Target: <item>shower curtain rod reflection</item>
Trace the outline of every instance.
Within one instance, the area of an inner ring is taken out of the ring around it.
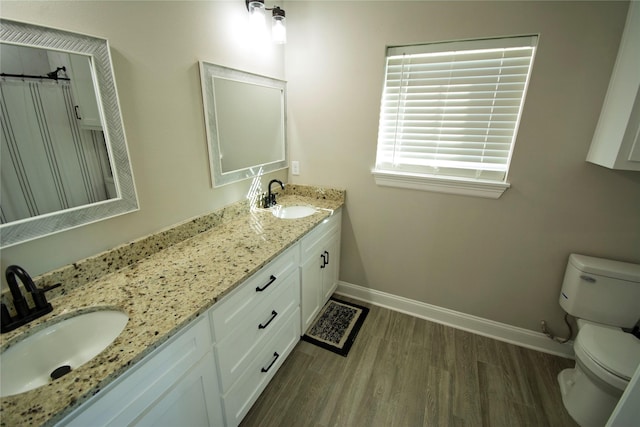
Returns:
[[[29,79],[44,80],[42,79],[51,80],[60,80],[69,81],[72,79],[65,77],[59,77],[57,74],[59,70],[64,70],[64,68],[62,67],[57,69],[57,70],[47,74],[46,76],[30,75],[20,74],[0,73],[0,77],[4,77],[24,79]]]

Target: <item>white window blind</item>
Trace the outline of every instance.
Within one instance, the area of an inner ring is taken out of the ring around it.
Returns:
[[[386,74],[381,106],[376,167],[373,172],[440,175],[505,182],[529,78],[537,41],[537,36],[480,40],[387,48]]]

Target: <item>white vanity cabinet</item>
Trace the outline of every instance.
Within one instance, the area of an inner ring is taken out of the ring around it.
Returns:
[[[637,44],[640,39],[640,2],[630,2],[627,19],[618,54],[601,113],[587,157],[587,161],[612,169],[631,170],[640,171],[640,49]]]
[[[339,271],[341,223],[342,210],[338,210],[302,239],[300,246],[301,260],[301,330],[304,333],[337,287]]]
[[[199,318],[153,352],[83,405],[58,423],[59,426],[120,426],[124,425],[147,426],[221,426],[234,427],[239,424],[300,339],[301,324],[306,327],[337,287],[340,247],[341,211],[338,210],[304,237],[231,291]],[[301,323],[301,311],[305,315]]]
[[[214,347],[219,370],[220,387],[227,426],[235,426],[239,424],[300,338],[300,316],[299,305],[300,281],[298,273],[299,259],[298,245],[294,245],[237,288],[228,296],[212,308],[210,315],[216,343]]]
[[[204,316],[154,351],[129,372],[124,374],[106,388],[60,422],[58,426],[121,426],[125,425],[146,426],[171,426],[182,425],[205,426],[224,426],[215,362],[213,353],[209,320]]]

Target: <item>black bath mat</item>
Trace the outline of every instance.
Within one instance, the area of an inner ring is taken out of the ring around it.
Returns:
[[[316,319],[306,332],[302,339],[306,341],[346,357],[369,311],[367,307],[336,299],[332,297],[322,309]]]

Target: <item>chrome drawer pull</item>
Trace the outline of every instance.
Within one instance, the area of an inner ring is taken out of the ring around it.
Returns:
[[[261,372],[265,373],[269,371],[271,367],[272,367],[279,357],[280,355],[276,352],[274,352],[274,358],[269,365],[265,368],[266,367],[261,368]]]
[[[278,314],[275,310],[272,310],[271,316],[269,320],[264,324],[259,324],[258,327],[260,329],[265,329],[275,318]]]
[[[268,288],[274,281],[275,283],[276,277],[273,275],[270,276],[270,281],[265,285],[262,288],[258,286],[257,288],[256,286],[256,292],[261,292]]]

